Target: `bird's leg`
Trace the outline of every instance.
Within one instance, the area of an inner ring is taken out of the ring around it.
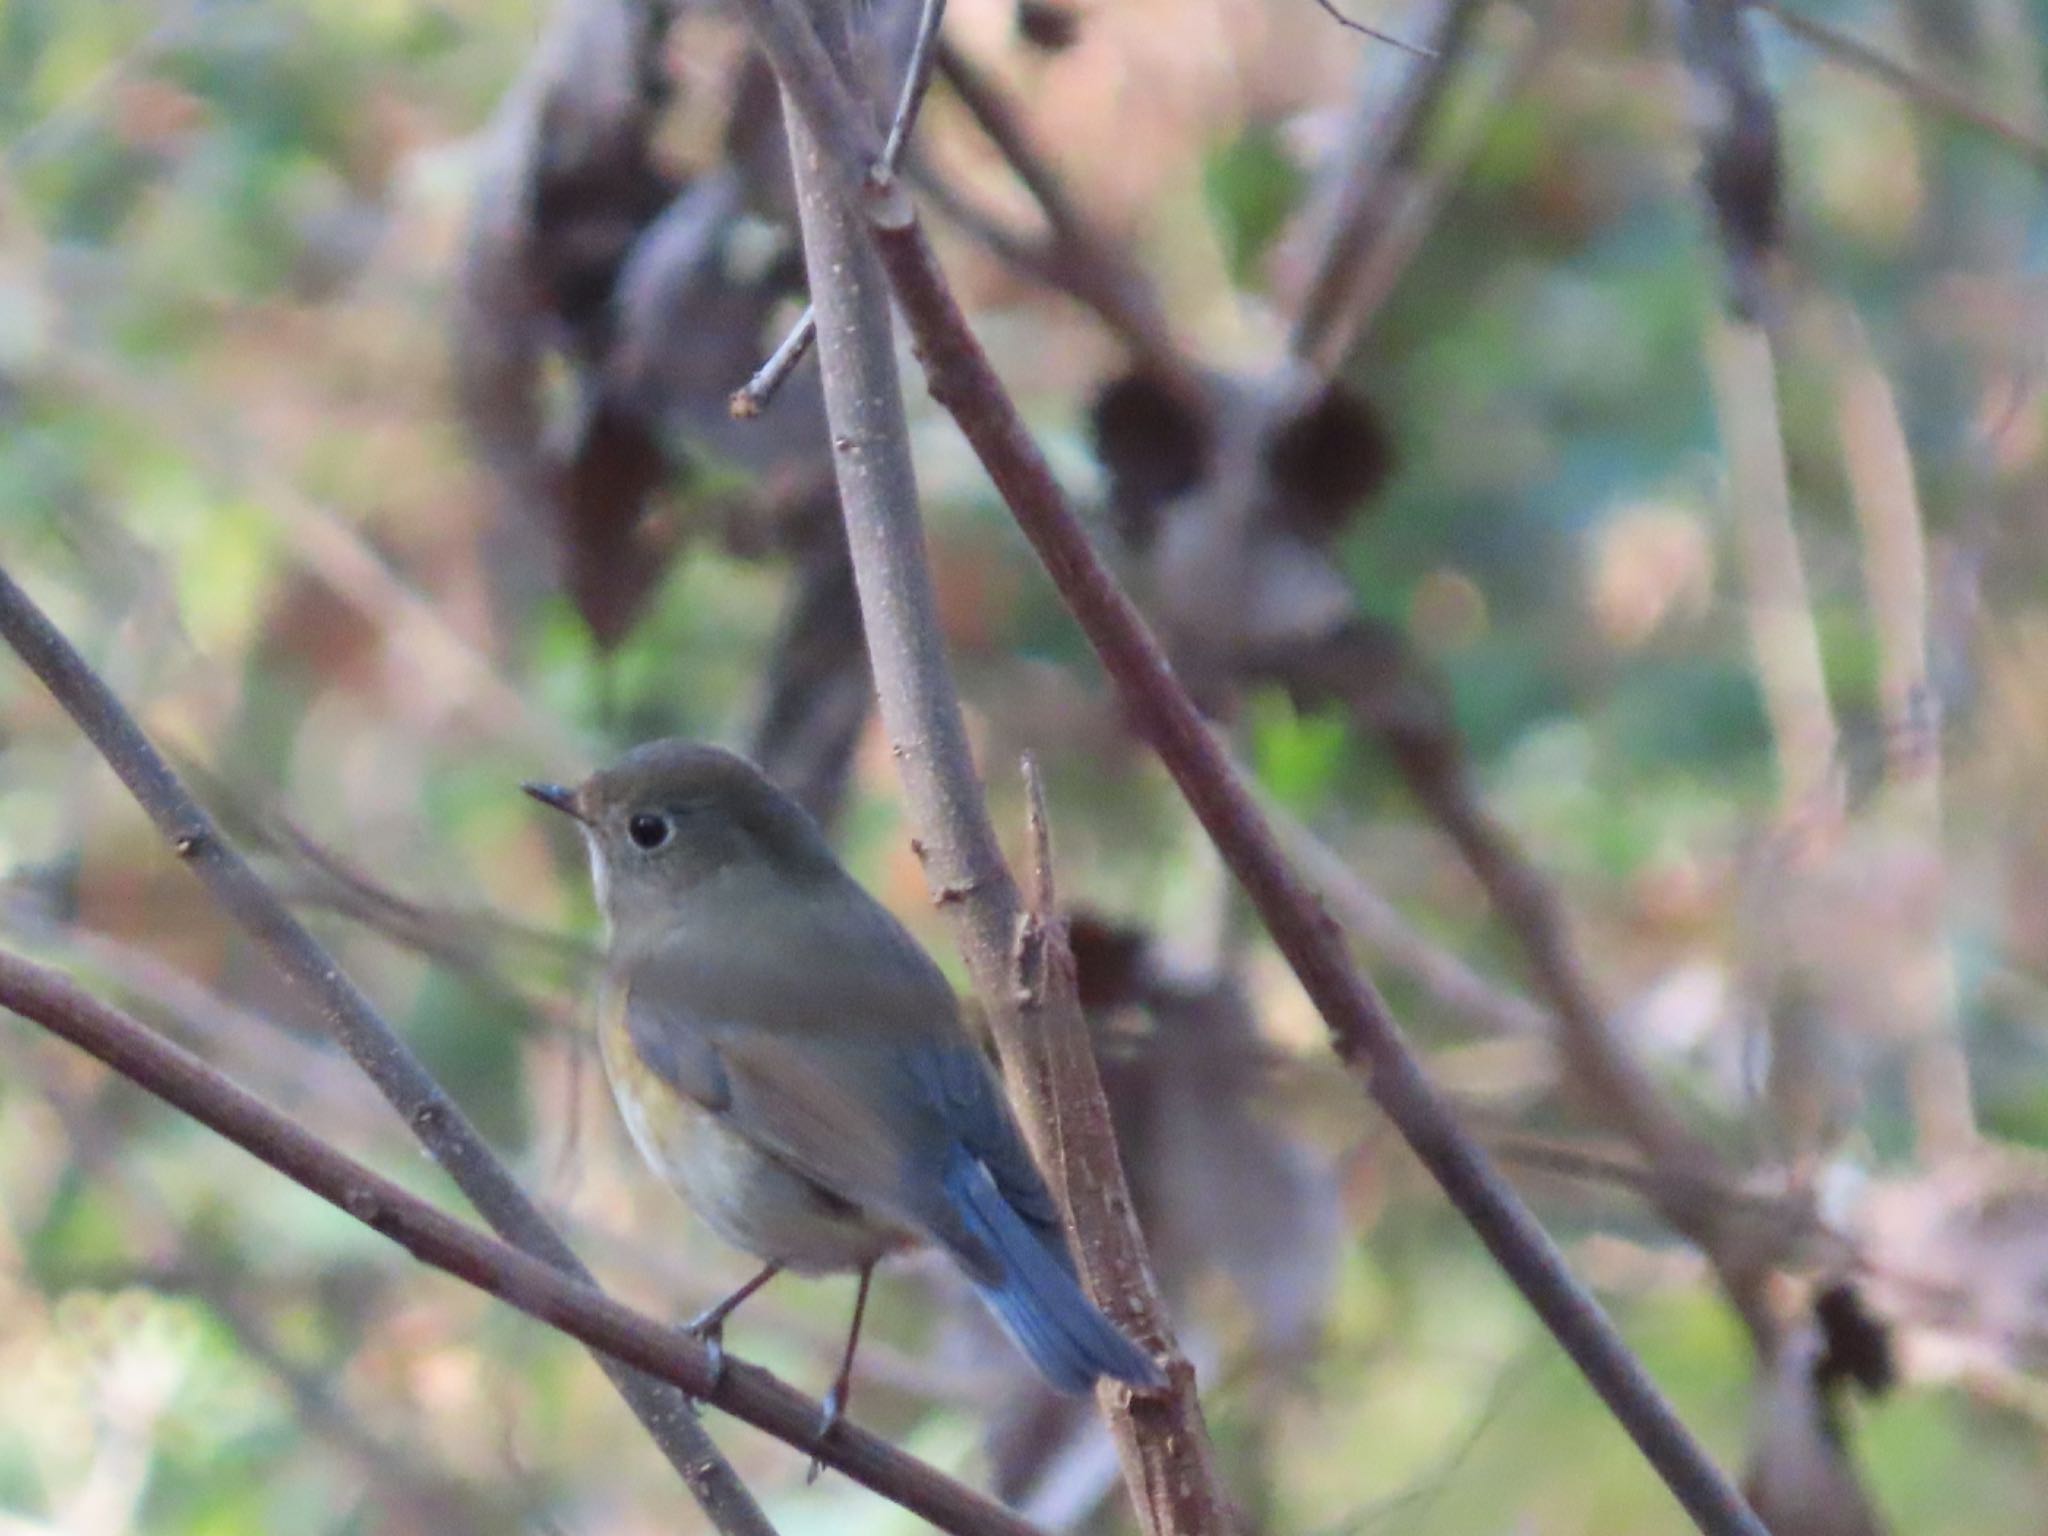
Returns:
[[[826,1397],[817,1435],[817,1443],[821,1446],[843,1418],[850,1398],[852,1372],[875,1264],[872,1260],[860,1270],[855,1307],[841,1366]],[[823,1463],[814,1455],[807,1476],[807,1482],[815,1482]]]
[[[710,1355],[714,1383],[723,1376],[725,1360],[722,1339],[725,1322],[738,1307],[780,1273],[784,1266],[779,1262],[768,1262],[762,1270],[721,1301],[705,1311],[686,1325],[686,1331],[704,1343]]]

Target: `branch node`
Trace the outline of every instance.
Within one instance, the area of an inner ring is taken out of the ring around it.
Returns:
[[[990,876],[978,875],[963,881],[941,884],[935,889],[932,900],[935,906],[942,908],[966,901],[990,884]]]
[[[362,1186],[353,1186],[345,1192],[343,1203],[349,1214],[366,1225],[377,1227],[382,1213],[382,1206],[375,1192]]]
[[[909,228],[915,216],[914,205],[894,173],[878,164],[869,170],[862,188],[862,201],[867,221],[880,230],[901,231]]]

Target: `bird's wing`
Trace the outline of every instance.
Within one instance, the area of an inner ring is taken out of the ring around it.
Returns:
[[[954,1041],[930,1040],[905,1054],[919,1097],[934,1110],[945,1131],[988,1170],[1005,1199],[1032,1224],[1057,1232],[1061,1214],[1018,1129],[988,1063],[979,1048],[964,1038]]]
[[[859,1062],[806,1038],[777,1034],[745,1023],[699,1015],[671,995],[671,989],[627,986],[628,1031],[637,1054],[664,1082],[718,1116],[721,1123],[817,1186],[888,1223],[932,1236],[974,1267],[986,1261],[974,1239],[963,1231],[936,1176],[914,1152],[919,1128],[890,1115],[891,1102],[860,1091],[867,1083]]]
[[[726,1124],[842,1199],[926,1232],[976,1273],[990,1262],[984,1245],[966,1230],[947,1182],[961,1154],[984,1166],[1005,1199],[1032,1225],[1056,1236],[1059,1214],[1012,1119],[987,1060],[965,1032],[950,984],[895,919],[848,881],[833,900],[807,906],[781,902],[750,909],[736,902],[668,934],[627,970],[634,1044],[650,1067],[723,1117]]]
[[[653,989],[633,986],[631,982],[615,991],[610,1005],[624,1009],[628,1039],[637,1058],[671,1089],[716,1115],[730,1111],[733,1087],[717,1050],[707,1034],[672,1016],[671,1011],[653,1004]]]

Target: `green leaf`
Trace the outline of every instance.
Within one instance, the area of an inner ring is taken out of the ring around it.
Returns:
[[[1230,278],[1239,287],[1255,286],[1260,259],[1296,209],[1305,186],[1305,178],[1288,154],[1278,131],[1269,124],[1252,124],[1235,139],[1210,153],[1203,170],[1203,191],[1221,241]]]

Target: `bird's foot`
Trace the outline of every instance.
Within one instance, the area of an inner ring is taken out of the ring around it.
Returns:
[[[708,1358],[711,1375],[711,1390],[715,1391],[724,1380],[727,1363],[727,1358],[723,1343],[724,1319],[716,1307],[685,1325],[684,1331],[704,1345]]]
[[[806,1474],[806,1484],[814,1484],[823,1469],[822,1448],[844,1419],[845,1393],[841,1384],[835,1384],[825,1398],[814,1442],[814,1452]]]

